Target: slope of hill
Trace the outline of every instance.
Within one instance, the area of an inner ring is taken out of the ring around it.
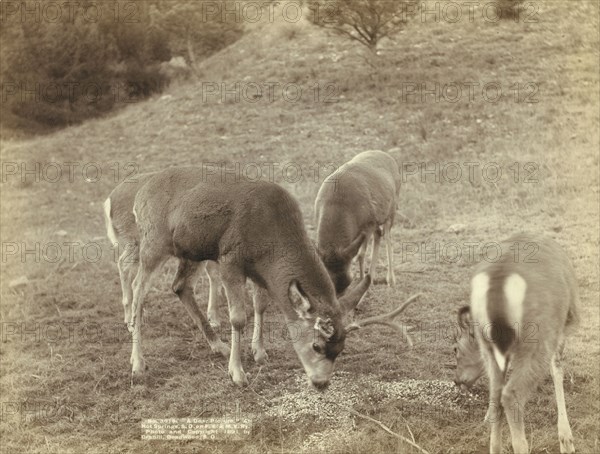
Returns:
[[[386,330],[363,332],[349,343],[338,365],[339,395],[359,411],[370,414],[431,452],[478,452],[487,449],[487,426],[481,424],[487,400],[484,382],[471,397],[456,395],[443,413],[433,404],[424,409],[411,396],[392,398],[371,385],[414,380],[423,384],[452,379],[452,371],[440,366],[452,361],[450,345],[455,309],[467,299],[467,280],[475,260],[467,258],[467,243],[478,251],[518,230],[544,231],[566,246],[576,268],[582,295],[582,325],[568,346],[567,404],[578,451],[598,451],[599,316],[598,311],[598,169],[599,125],[598,4],[590,1],[543,3],[534,21],[492,23],[476,15],[475,20],[412,22],[395,39],[383,42],[376,69],[367,65],[360,47],[302,21],[297,24],[281,22],[252,27],[238,42],[200,64],[198,79],[176,85],[147,102],[132,104],[116,114],[35,139],[2,143],[2,307],[3,339],[0,390],[12,403],[40,402],[54,409],[48,417],[21,410],[0,422],[5,452],[145,452],[149,447],[140,437],[140,419],[222,414],[238,404],[255,422],[249,440],[229,443],[151,442],[156,452],[309,452],[323,447],[336,452],[411,452],[406,445],[361,420],[351,421],[343,410],[333,420],[318,412],[326,401],[318,400],[295,379],[303,373],[289,343],[278,330],[266,344],[271,363],[259,369],[246,354],[245,367],[253,376],[251,390],[235,390],[228,380],[225,362],[212,356],[170,290],[173,266],[157,283],[146,304],[147,354],[151,367],[147,383],[130,387],[128,334],[121,330],[120,288],[113,251],[105,238],[101,203],[116,183],[137,174],[174,165],[226,166],[229,170],[276,181],[291,190],[301,203],[308,228],[313,229],[312,206],[320,182],[338,165],[366,148],[390,150],[405,172],[397,225],[394,232],[398,287],[373,286],[363,314],[385,311],[418,290],[426,294],[422,301],[407,311],[406,322],[414,326],[420,340],[411,351]],[[558,450],[552,384],[547,379],[529,406],[527,427],[534,453]],[[298,407],[304,399],[317,405],[291,420],[276,415],[286,398]],[[276,307],[267,312],[275,327],[283,326]],[[63,328],[57,340],[49,339],[48,326]],[[206,298],[207,287],[202,281],[197,290],[200,302]],[[446,231],[453,224],[464,224],[457,234]],[[10,286],[10,282],[25,276],[28,283]],[[66,336],[68,325],[76,327],[75,336]],[[24,328],[39,326],[39,336]]]

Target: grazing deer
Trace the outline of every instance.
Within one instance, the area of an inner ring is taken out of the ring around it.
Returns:
[[[141,325],[142,306],[152,278],[166,260],[173,256],[179,259],[179,267],[172,287],[197,323],[213,349],[225,354],[225,349],[195,303],[193,293],[193,278],[198,271],[199,263],[207,260],[218,261],[228,303],[232,335],[229,373],[234,383],[241,386],[248,383],[241,361],[240,340],[246,321],[245,303],[249,299],[245,288],[246,278],[251,279],[255,286],[254,301],[255,319],[252,346],[255,361],[260,362],[266,359],[262,338],[263,313],[270,300],[274,300],[283,312],[294,348],[312,384],[319,389],[326,387],[332,374],[334,360],[343,349],[346,332],[371,324],[388,324],[406,334],[406,326],[392,321],[408,303],[389,314],[368,318],[345,327],[342,323],[344,314],[354,308],[370,284],[370,276],[366,276],[342,298],[338,300],[327,272],[306,233],[298,204],[288,192],[276,184],[264,182],[252,182],[237,178],[223,179],[215,175],[204,175],[202,167],[178,167],[164,170],[148,178],[135,194],[133,208],[139,239],[139,265],[134,279],[129,325],[133,338],[131,362],[133,376],[141,374],[146,369],[142,352]]]
[[[491,424],[490,453],[501,453],[501,417],[505,413],[510,429],[514,453],[529,453],[524,427],[524,408],[531,393],[542,376],[550,369],[554,384],[558,411],[558,430],[561,453],[571,453],[575,451],[564,399],[562,357],[565,341],[565,331],[577,322],[578,291],[574,271],[566,254],[553,239],[529,234],[517,234],[500,244],[502,255],[496,263],[483,262],[478,266],[471,281],[471,304],[459,310],[459,321],[462,331],[454,348],[457,360],[456,383],[462,387],[470,387],[486,370],[489,380],[489,406],[485,420]]]
[[[137,267],[139,260],[139,243],[138,232],[133,213],[133,207],[135,196],[140,188],[154,173],[136,175],[136,181],[124,181],[114,189],[104,203],[104,207],[107,235],[114,246],[120,248],[118,267],[122,290],[122,301],[124,312],[124,323],[128,323],[130,318],[130,310],[133,290],[132,286],[133,280],[137,272]],[[214,329],[220,325],[218,313],[218,306],[219,300],[225,298],[217,262],[207,261],[200,264],[199,271],[205,270],[208,277],[209,285],[208,321]]]
[[[336,292],[341,293],[350,285],[352,279],[349,271],[351,263],[357,253],[361,280],[364,276],[364,261],[369,240],[373,236],[373,245],[369,272],[373,277],[377,265],[381,237],[385,237],[388,261],[387,282],[390,286],[396,285],[393,265],[393,250],[391,232],[394,220],[400,186],[400,173],[395,159],[383,151],[367,151],[359,154],[326,178],[320,188],[315,203],[315,209],[317,228],[317,246],[335,286]]]

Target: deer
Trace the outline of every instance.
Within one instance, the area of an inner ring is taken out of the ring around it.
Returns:
[[[524,408],[539,380],[550,370],[554,386],[558,412],[558,433],[561,453],[575,453],[573,438],[567,414],[563,384],[563,355],[566,336],[578,323],[578,289],[574,270],[567,255],[557,242],[545,236],[520,232],[499,244],[502,253],[494,263],[484,261],[477,266],[472,277],[470,304],[459,309],[458,320],[461,330],[454,346],[457,365],[455,383],[463,389],[470,388],[482,375],[487,374],[489,381],[489,404],[485,419],[490,425],[490,453],[500,453],[502,449],[501,418],[504,413],[509,424],[512,446],[515,453],[529,453],[524,424]]]
[[[323,182],[316,197],[314,209],[317,227],[317,247],[338,293],[343,293],[351,283],[350,266],[356,255],[359,266],[360,279],[364,279],[365,271],[364,262],[368,244],[372,236],[373,242],[369,274],[374,275],[378,260],[381,237],[385,238],[388,263],[386,283],[390,286],[394,286],[396,282],[393,266],[393,247],[391,233],[398,201],[401,179],[398,166],[394,158],[385,152],[376,150],[361,152],[327,177]]]
[[[227,346],[221,342],[194,300],[193,283],[201,263],[207,260],[217,262],[229,309],[231,336],[228,372],[235,386],[247,386],[248,380],[241,363],[241,336],[246,323],[245,307],[249,297],[245,286],[247,279],[253,283],[254,329],[252,340],[252,351],[255,362],[262,364],[267,358],[263,340],[263,313],[272,300],[283,313],[293,347],[311,383],[316,389],[323,390],[328,386],[333,370],[334,361],[344,349],[346,334],[369,325],[383,324],[400,331],[410,342],[405,325],[395,320],[416,297],[411,298],[392,312],[362,319],[344,326],[343,317],[356,306],[370,285],[371,279],[368,274],[351,289],[338,299],[331,280],[306,231],[298,202],[285,189],[272,182],[252,181],[237,176],[228,178],[204,172],[203,167],[172,167],[149,176],[134,195],[131,209],[137,228],[138,265],[136,273],[123,273],[132,289],[131,306],[128,311],[128,328],[132,336],[132,379],[143,375],[146,365],[142,350],[141,319],[144,300],[153,279],[163,264],[172,256],[179,261],[172,288],[187,309],[213,350],[227,357]],[[119,209],[127,211],[129,204],[125,204]]]
[[[104,203],[105,224],[108,238],[119,253],[117,264],[120,278],[122,293],[122,303],[124,311],[124,322],[126,325],[129,321],[133,289],[131,284],[137,272],[137,265],[139,261],[139,242],[136,223],[133,213],[133,205],[135,196],[140,187],[152,177],[154,173],[137,174],[135,179],[129,179],[116,186]],[[209,281],[208,323],[214,328],[220,327],[221,323],[218,313],[219,302],[225,298],[217,262],[211,261],[204,261],[199,266],[199,272],[205,271]]]

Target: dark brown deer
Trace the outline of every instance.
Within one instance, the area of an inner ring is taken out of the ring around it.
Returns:
[[[395,278],[393,266],[393,251],[391,231],[394,221],[400,187],[400,173],[395,159],[383,151],[367,151],[359,154],[325,179],[319,190],[315,204],[315,211],[317,227],[317,246],[338,293],[342,293],[351,283],[350,265],[357,253],[361,280],[365,274],[364,260],[368,243],[373,236],[373,243],[370,268],[370,274],[374,276],[379,254],[380,241],[383,235],[386,241],[387,256],[388,260],[387,283],[391,286],[395,285]]]
[[[247,277],[254,283],[255,330],[252,344],[255,361],[260,362],[266,358],[262,338],[262,315],[270,299],[275,301],[285,316],[293,345],[313,385],[321,389],[328,384],[336,357],[343,350],[346,332],[342,316],[356,305],[370,284],[370,276],[366,276],[339,301],[327,272],[306,233],[298,204],[289,193],[277,185],[265,182],[253,182],[231,178],[224,180],[215,175],[204,175],[201,167],[171,168],[150,176],[139,187],[132,204],[137,230],[139,264],[136,275],[124,272],[126,283],[134,289],[128,323],[133,339],[131,362],[133,376],[141,374],[145,371],[140,325],[143,302],[153,277],[167,259],[174,256],[179,259],[179,267],[173,283],[173,289],[203,332],[213,350],[226,354],[226,347],[216,335],[194,300],[193,285],[200,263],[207,260],[218,261],[228,303],[232,334],[229,374],[236,385],[248,384],[241,362],[240,337],[246,322],[245,304],[248,298],[245,286]],[[377,322],[392,325],[405,333],[405,326],[391,322],[402,310],[397,310],[392,313],[363,320],[348,326],[348,331]],[[118,208],[111,206],[111,219],[115,219],[128,210],[129,204],[125,203]]]
[[[554,240],[538,235],[518,234],[501,243],[502,257],[494,263],[482,262],[477,268],[471,282],[471,304],[460,309],[459,321],[462,331],[454,347],[457,360],[456,383],[462,387],[470,387],[486,371],[489,379],[489,404],[486,420],[491,426],[490,453],[500,453],[502,449],[501,434],[501,419],[504,412],[509,424],[514,453],[528,453],[528,443],[525,435],[524,408],[538,382],[550,369],[554,384],[558,411],[558,430],[561,453],[575,453],[572,433],[568,419],[564,396],[562,358],[565,341],[565,332],[577,322],[578,291],[574,271],[566,254]]]

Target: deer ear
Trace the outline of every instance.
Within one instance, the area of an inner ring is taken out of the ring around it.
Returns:
[[[352,243],[342,250],[341,255],[345,257],[349,260],[353,259],[357,254],[359,250],[362,245],[365,238],[365,233],[361,232],[352,242]]]
[[[471,319],[470,308],[469,306],[464,306],[459,309],[458,314],[458,322],[460,327],[466,330],[471,323]]]
[[[341,297],[338,300],[341,306],[343,314],[346,314],[355,308],[361,300],[364,295],[369,287],[371,283],[371,277],[368,272],[363,279],[351,289]]]
[[[288,296],[293,307],[298,316],[303,319],[307,319],[310,317],[311,305],[307,297],[303,294],[298,286],[298,282],[294,280],[290,284],[288,291]]]

